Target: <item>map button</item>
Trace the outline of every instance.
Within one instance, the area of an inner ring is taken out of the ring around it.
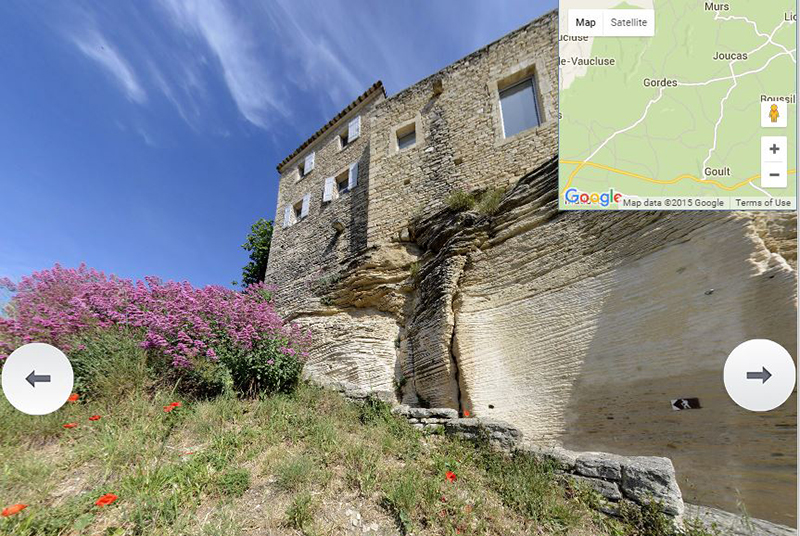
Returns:
[[[733,401],[742,408],[757,412],[769,411],[778,407],[786,401],[795,389],[796,371],[794,360],[787,350],[779,344],[767,339],[752,339],[739,344],[730,354],[725,363],[723,376],[725,389]]]
[[[655,19],[654,10],[650,9],[608,9],[603,11],[604,16],[603,33],[602,35],[608,37],[627,37],[631,36],[648,37],[653,37],[655,34]]]
[[[31,343],[19,347],[6,358],[2,371],[2,390],[11,405],[21,412],[31,415],[44,415],[56,411],[66,402],[72,391],[73,385],[73,372],[70,362],[64,353],[54,346],[43,343]]]
[[[763,136],[761,139],[761,186],[764,188],[786,188],[788,183],[787,178],[788,171],[787,164],[787,137],[783,136]]]
[[[568,35],[573,36],[603,36],[603,10],[599,9],[570,9],[568,12]]]
[[[763,162],[761,169],[761,188],[786,188],[788,184],[786,165],[781,163],[775,163]]]
[[[787,103],[780,101],[760,101],[761,127],[766,128],[786,128],[788,123]]]

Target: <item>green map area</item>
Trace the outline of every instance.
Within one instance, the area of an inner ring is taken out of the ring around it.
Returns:
[[[560,7],[559,177],[560,209],[758,209],[796,209],[796,16],[794,0],[711,2],[692,0],[651,0],[633,3],[563,0]],[[653,37],[568,36],[570,10],[599,9],[653,9],[656,22]]]

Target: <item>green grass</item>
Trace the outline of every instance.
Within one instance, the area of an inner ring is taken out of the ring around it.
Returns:
[[[473,209],[476,203],[475,197],[471,193],[458,189],[450,192],[445,200],[446,204],[451,211],[460,212]]]
[[[502,187],[498,187],[478,192],[469,192],[459,189],[451,191],[445,200],[445,202],[449,209],[454,212],[460,212],[474,210],[481,214],[490,216],[496,213],[505,194],[506,190]]]
[[[297,529],[306,534],[308,534],[307,530],[313,521],[314,511],[313,499],[307,491],[293,497],[290,505],[286,510],[286,522],[287,526]]]
[[[342,399],[338,394],[303,384],[295,392],[252,401],[226,397],[203,401],[182,400],[182,406],[166,414],[162,407],[177,400],[172,390],[146,383],[130,385],[127,390],[111,385],[109,396],[100,389],[49,416],[33,417],[16,412],[5,400],[0,401],[0,507],[22,502],[30,506],[20,514],[0,520],[0,534],[20,536],[76,534],[128,535],[305,534],[338,534],[350,529],[343,509],[357,509],[366,521],[377,523],[383,532],[424,535],[481,534],[660,535],[660,519],[654,512],[630,513],[625,521],[605,517],[589,507],[596,497],[565,484],[551,468],[526,458],[511,458],[482,446],[443,436],[424,436],[378,401],[355,405]],[[101,509],[93,504],[104,493],[118,494],[118,501]],[[447,470],[459,475],[454,483],[444,478]],[[66,422],[77,422],[79,427],[67,430],[61,427]],[[87,421],[92,414],[103,415],[100,421]],[[704,531],[693,531],[690,536],[706,536]]]

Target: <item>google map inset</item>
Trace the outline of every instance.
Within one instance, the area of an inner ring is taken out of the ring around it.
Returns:
[[[791,0],[760,2],[707,2],[696,0],[561,0],[560,5],[559,66],[560,148],[559,184],[561,209],[640,210],[796,210],[796,3]]]

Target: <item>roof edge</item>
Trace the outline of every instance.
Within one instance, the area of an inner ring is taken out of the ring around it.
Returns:
[[[378,80],[363,93],[337,114],[327,123],[304,142],[288,156],[276,166],[277,171],[281,174],[283,167],[331,128],[334,124],[360,104],[369,98],[373,96],[376,92],[380,91],[385,98],[386,92],[381,80]]]

